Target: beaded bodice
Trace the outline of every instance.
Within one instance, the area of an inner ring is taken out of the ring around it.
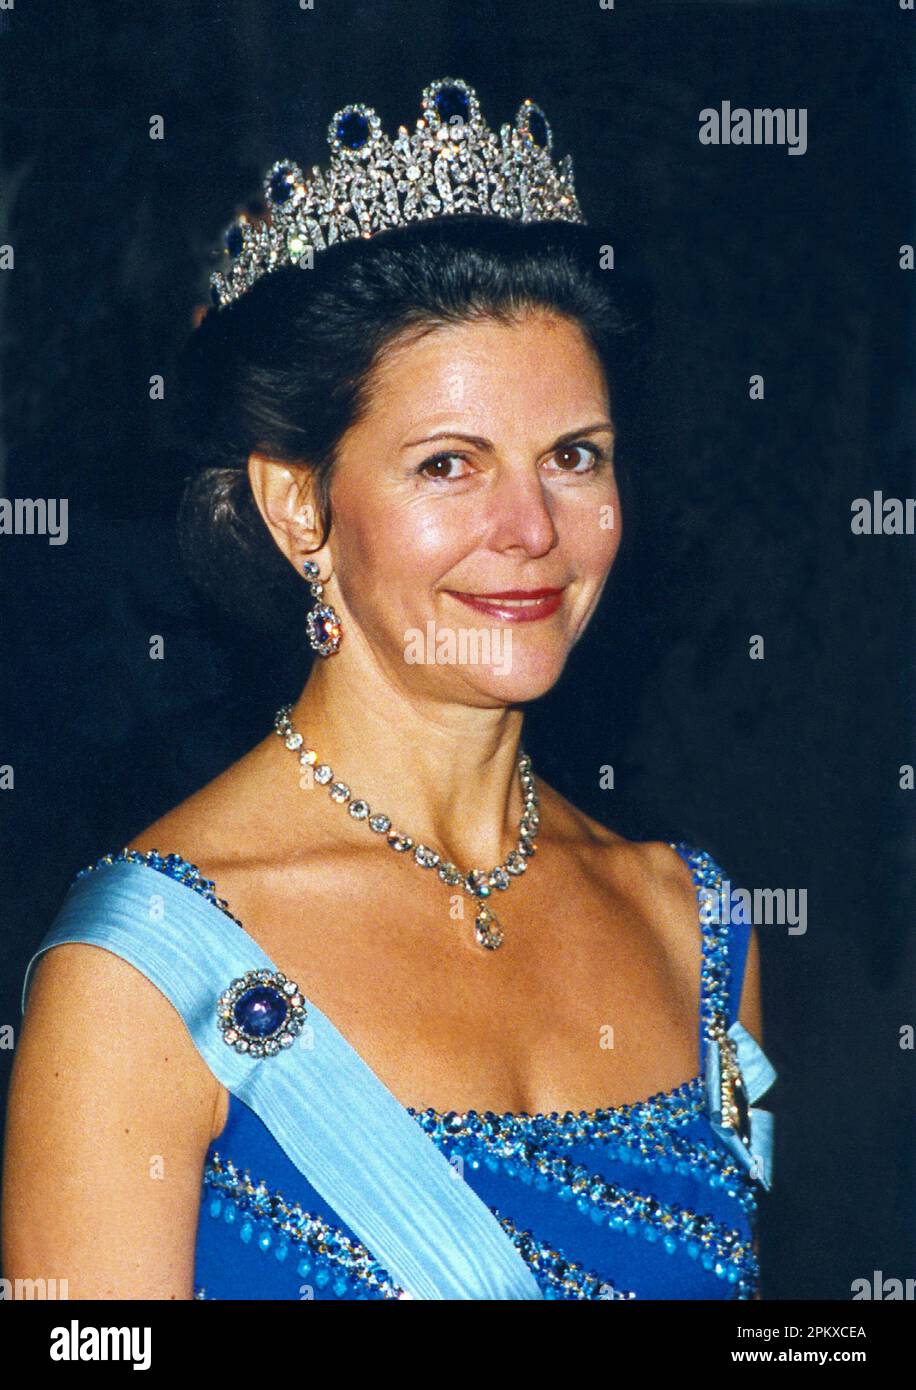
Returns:
[[[498,1221],[533,1274],[544,1297],[552,1299],[751,1298],[757,1289],[758,1269],[753,1245],[759,1184],[740,1144],[722,1143],[715,1089],[702,1073],[672,1089],[633,1104],[588,1112],[542,1115],[406,1111]],[[408,1296],[287,1155],[258,1114],[231,1092],[226,1125],[207,1153],[203,1172],[195,1267],[196,1299],[395,1298]],[[749,928],[736,923],[708,923],[697,914],[702,943],[700,1042],[702,1058],[737,1016]],[[235,921],[213,884],[179,856],[125,850],[97,862],[141,861],[200,894]],[[679,842],[671,845],[690,866],[696,890],[718,887],[723,874],[708,854]],[[414,1222],[424,1222],[424,1194],[417,1190]]]

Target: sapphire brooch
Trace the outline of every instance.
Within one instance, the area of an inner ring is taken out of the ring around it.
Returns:
[[[303,997],[296,984],[281,973],[265,970],[250,971],[233,981],[220,997],[217,1006],[217,1020],[225,1043],[238,1052],[256,1058],[275,1055],[292,1044],[302,1028],[306,1013]]]

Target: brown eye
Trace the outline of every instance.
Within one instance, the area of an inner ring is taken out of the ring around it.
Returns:
[[[443,453],[434,456],[423,462],[417,470],[418,473],[435,481],[451,481],[465,475],[448,472],[453,460],[464,461],[462,455],[449,453]]]
[[[592,471],[602,457],[601,451],[594,446],[582,443],[564,446],[556,451],[553,457],[560,461],[560,471],[571,473],[571,472],[586,473]]]

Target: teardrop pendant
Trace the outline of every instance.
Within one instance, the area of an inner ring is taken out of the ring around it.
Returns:
[[[496,916],[486,904],[481,904],[476,913],[475,920],[475,936],[478,944],[487,949],[492,950],[496,949],[502,944],[503,936],[501,926]]]
[[[275,714],[274,727],[288,749],[296,754],[301,766],[309,768],[316,784],[328,788],[331,799],[346,809],[354,820],[365,822],[369,830],[385,838],[390,846],[425,870],[435,869],[440,880],[451,887],[459,886],[475,900],[475,941],[483,948],[491,951],[501,947],[504,938],[501,923],[486,901],[495,891],[506,891],[526,869],[537,848],[534,838],[540,827],[539,800],[529,755],[520,750],[517,763],[524,809],[520,820],[517,848],[509,853],[504,861],[490,870],[472,869],[466,874],[436,851],[393,829],[390,817],[372,810],[366,800],[352,796],[349,785],[336,779],[332,766],[320,761],[316,751],[305,746],[304,736],[293,728],[289,718],[292,706],[286,704]],[[314,588],[320,588],[317,575],[308,570]]]

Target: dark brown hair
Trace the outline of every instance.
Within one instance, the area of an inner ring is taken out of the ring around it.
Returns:
[[[325,537],[332,523],[331,493],[335,456],[341,438],[367,408],[373,368],[392,343],[447,325],[483,318],[509,320],[538,307],[577,322],[603,364],[619,436],[621,402],[618,384],[630,362],[621,345],[636,325],[617,301],[614,272],[599,269],[597,238],[584,227],[560,223],[517,224],[484,217],[462,216],[419,222],[315,253],[313,268],[285,267],[264,277],[236,302],[209,312],[185,344],[178,362],[177,442],[192,465],[178,519],[182,555],[191,576],[224,610],[266,632],[288,635],[300,628],[309,592],[273,542],[250,492],[246,462],[253,451],[312,469]]]

